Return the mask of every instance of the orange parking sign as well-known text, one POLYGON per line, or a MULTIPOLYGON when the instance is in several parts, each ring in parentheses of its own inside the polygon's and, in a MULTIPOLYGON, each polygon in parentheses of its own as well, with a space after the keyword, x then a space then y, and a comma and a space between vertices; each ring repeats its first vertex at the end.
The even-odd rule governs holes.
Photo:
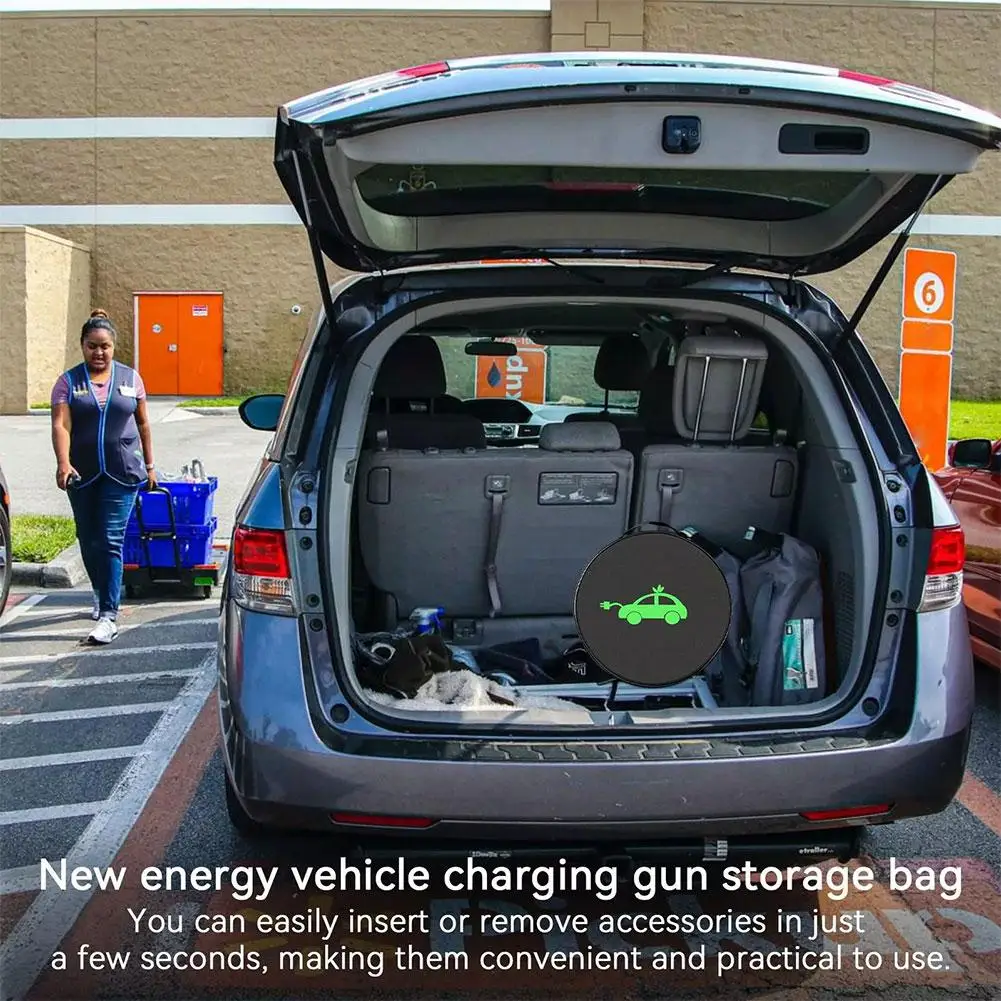
POLYGON ((901 338, 901 349, 905 351, 916 351, 951 352, 953 347, 953 340, 954 328, 952 323, 906 319, 902 321, 901 338))
POLYGON ((512 398, 534 403, 544 403, 546 391, 547 357, 545 349, 537 345, 526 343, 527 339, 519 338, 517 342, 518 353, 507 357, 477 356, 476 364, 475 396, 479 398, 486 397, 512 398))
POLYGON ((957 270, 957 255, 953 252, 914 248, 905 250, 901 334, 901 351, 899 381, 900 411, 916 444, 921 460, 929 470, 936 471, 945 465, 948 444, 957 270))
POLYGON ((933 471, 943 468, 946 463, 950 410, 952 354, 944 353, 904 351, 901 356, 900 369, 900 410, 918 450, 921 460, 928 469, 933 471))
POLYGON ((902 315, 906 319, 954 322, 957 267, 957 256, 954 252, 914 248, 905 250, 904 265, 904 289, 902 315))

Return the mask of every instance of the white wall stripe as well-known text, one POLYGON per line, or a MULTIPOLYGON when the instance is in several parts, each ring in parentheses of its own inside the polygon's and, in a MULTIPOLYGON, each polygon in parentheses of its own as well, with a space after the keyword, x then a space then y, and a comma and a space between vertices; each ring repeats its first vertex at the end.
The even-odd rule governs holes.
MULTIPOLYGON (((106 205, 0 205, 0 226, 198 226, 301 225, 301 221, 290 204, 210 204, 106 205)), ((930 214, 920 218, 912 231, 916 235, 957 236, 1001 236, 1001 215, 972 215, 930 214)))
POLYGON ((131 745, 71 752, 0 759, 0 772, 66 765, 73 765, 85 763, 133 758, 143 751, 142 745, 131 745))
POLYGON ((136 139, 162 139, 251 138, 274 139, 276 121, 275 117, 100 117, 96 118, 54 118, 0 119, 0 140, 136 139))
POLYGON ((0 826, 5 826, 23 823, 33 823, 96 814, 104 805, 103 801, 69 804, 62 804, 49 807, 0 812, 0 826))
POLYGON ((131 674, 107 675, 38 680, 34 681, 6 681, 2 679, 7 672, 0 672, 0 690, 47 688, 87 687, 105 684, 120 684, 134 682, 145 682, 189 677, 198 672, 194 669, 162 670, 131 674))
POLYGON ((291 204, 222 204, 98 205, 0 205, 0 225, 13 226, 40 226, 51 225, 74 226, 104 226, 127 225, 131 226, 200 225, 302 225, 291 204))
POLYGON ((175 703, 169 701, 147 703, 127 704, 68 710, 18 714, 14 715, 0 715, 0 727, 19 724, 60 722, 128 715, 155 713, 161 713, 175 703))
MULTIPOLYGON (((550 0, 289 0, 288 4, 269 0, 76 0, 72 4, 55 0, 0 0, 0 12, 19 13, 64 13, 78 16, 89 13, 122 12, 141 12, 156 13, 192 11, 230 13, 266 11, 274 15, 323 11, 343 13, 384 11, 418 13, 453 12, 550 12, 550 0)), ((986 0, 972 0, 976 3, 986 0)))
MULTIPOLYGON (((549 13, 552 0, 290 0, 287 4, 271 0, 75 0, 74 4, 53 0, 0 0, 0 12, 23 13, 62 13, 74 15, 125 12, 161 13, 190 12, 224 12, 233 14, 266 11, 275 15, 325 11, 335 13, 406 12, 410 13, 469 12, 549 13)), ((903 6, 997 6, 1001 0, 898 0, 903 6)))

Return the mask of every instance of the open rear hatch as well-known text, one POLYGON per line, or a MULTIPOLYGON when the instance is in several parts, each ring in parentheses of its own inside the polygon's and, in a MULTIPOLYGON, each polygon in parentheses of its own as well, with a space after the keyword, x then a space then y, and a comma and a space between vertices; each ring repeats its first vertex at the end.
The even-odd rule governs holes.
MULTIPOLYGON (((584 53, 441 62, 351 83, 281 107, 274 150, 276 169, 308 232, 327 314, 333 313, 323 257, 350 271, 374 271, 485 260, 645 260, 705 265, 710 273, 739 267, 788 277, 837 270, 898 230, 902 232, 844 333, 849 335, 927 201, 956 175, 972 171, 984 150, 1001 148, 1001 119, 950 99, 890 81, 821 67, 688 55, 584 53)), ((422 480, 438 450, 397 447, 394 462, 362 453, 356 482, 366 482, 361 523, 382 547, 372 559, 378 570, 404 558, 400 538, 419 538, 426 550, 417 564, 421 587, 401 597, 400 574, 390 573, 401 617, 422 608, 452 586, 460 602, 481 579, 464 588, 448 555, 453 538, 431 553, 434 528, 458 534, 460 516, 492 502, 491 538, 496 538, 498 504, 481 486, 495 472, 494 451, 473 446, 459 459, 475 474, 422 480), (399 525, 407 484, 420 480, 425 530, 399 525), (454 578, 430 588, 424 562, 436 558, 454 578), (465 487, 477 495, 460 504, 465 487)), ((626 684, 613 690, 588 674, 587 659, 554 620, 543 673, 560 676, 554 685, 514 679, 538 695, 534 709, 548 723, 677 722, 679 712, 720 708, 701 678, 645 699, 626 684), (637 708, 618 718, 612 705, 621 699, 637 708)), ((746 437, 756 410, 741 395, 754 369, 781 363, 783 351, 751 350, 752 335, 719 344, 713 372, 736 373, 737 399, 720 405, 719 447, 735 444, 738 411, 746 437)), ((711 480, 726 473, 705 446, 708 357, 698 357, 688 381, 695 404, 694 433, 701 448, 666 453, 648 492, 658 511, 674 467, 698 460, 711 480)), ((828 511, 814 518, 814 540, 835 554, 863 548, 864 524, 876 531, 875 507, 868 521, 849 512, 828 511)), ((765 463, 767 475, 756 476, 769 498, 795 496, 792 483, 775 492, 797 460, 794 447, 784 440, 736 450, 740 461, 765 463)), ((555 439, 544 463, 573 477, 597 461, 582 444, 555 439)), ((378 674, 396 654, 374 633, 353 659, 378 674)), ((528 550, 533 559, 554 562, 552 539, 568 547, 575 537, 565 524, 542 534, 528 550)), ((528 673, 537 658, 496 645, 473 654, 505 675, 505 654, 528 673)), ((457 652, 410 653, 412 673, 420 681, 431 660, 467 655, 471 646, 452 625, 457 652)), ((633 463, 625 448, 595 445, 606 480, 633 463)), ((492 714, 494 724, 510 711, 503 692, 492 701, 481 693, 463 723, 492 714)), ((539 568, 506 592, 525 600, 532 589, 553 600, 539 568)), ((812 475, 807 493, 818 512, 831 490, 812 475)), ((400 693, 390 685, 374 701, 394 713, 400 693)), ((755 706, 795 707, 799 695, 755 702, 755 706)), ((720 497, 747 476, 727 474, 713 496, 720 497)), ((408 382, 404 396, 440 397, 443 388, 417 393, 408 382)), ((839 591, 846 623, 857 619, 839 591)), ((578 537, 598 540, 582 520, 578 537)), ((687 396, 676 404, 677 414, 691 410, 687 396)), ((532 510, 548 499, 525 495, 532 510)), ((615 595, 612 604, 640 598, 615 595)), ((839 565, 826 570, 840 580, 839 565)))
POLYGON ((589 53, 462 60, 431 64, 338 87, 282 106, 277 126, 275 163, 282 182, 319 250, 344 269, 367 271, 491 258, 640 258, 743 267, 789 275, 829 272, 858 257, 913 216, 952 176, 971 171, 983 150, 1001 147, 1001 119, 951 99, 884 79, 821 67, 692 55, 589 53))

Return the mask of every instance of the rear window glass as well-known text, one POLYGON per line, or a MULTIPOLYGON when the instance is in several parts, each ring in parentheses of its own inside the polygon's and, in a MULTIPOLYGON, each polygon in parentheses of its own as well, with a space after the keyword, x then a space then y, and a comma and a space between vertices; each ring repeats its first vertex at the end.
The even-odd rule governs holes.
MULTIPOLYGON (((435 336, 446 370, 447 393, 461 399, 485 397, 510 397, 528 403, 583 407, 601 407, 605 401, 605 392, 594 382, 594 368, 598 345, 539 345, 524 337, 511 337, 519 347, 519 355, 509 357, 469 356, 464 350, 468 337, 435 336)), ((638 402, 638 391, 611 391, 608 405, 613 409, 634 410, 638 402)))
POLYGON ((507 212, 636 212, 696 215, 709 217, 775 221, 799 219, 824 212, 850 195, 869 176, 862 173, 818 171, 742 171, 675 169, 581 168, 577 167, 454 165, 415 166, 378 164, 366 169, 355 179, 362 199, 375 210, 386 214, 411 217, 507 212))

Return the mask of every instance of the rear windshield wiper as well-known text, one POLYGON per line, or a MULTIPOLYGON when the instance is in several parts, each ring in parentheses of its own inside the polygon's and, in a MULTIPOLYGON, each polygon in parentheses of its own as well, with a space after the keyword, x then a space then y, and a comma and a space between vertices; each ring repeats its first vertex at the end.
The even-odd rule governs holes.
POLYGON ((597 275, 591 274, 578 268, 578 267, 560 262, 542 254, 538 254, 539 258, 554 267, 566 273, 586 280, 599 285, 606 285, 605 279, 597 275))
POLYGON ((725 258, 708 267, 689 271, 685 273, 678 272, 671 274, 658 275, 650 279, 647 283, 649 287, 657 289, 680 289, 722 275, 730 273, 744 262, 743 256, 736 258, 725 258))

